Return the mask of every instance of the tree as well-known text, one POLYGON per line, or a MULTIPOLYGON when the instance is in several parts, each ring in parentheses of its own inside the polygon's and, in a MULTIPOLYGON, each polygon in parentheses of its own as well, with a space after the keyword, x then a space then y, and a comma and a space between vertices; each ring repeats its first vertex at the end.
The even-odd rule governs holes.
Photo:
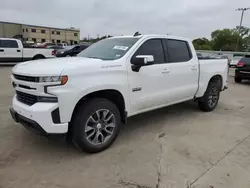
POLYGON ((238 49, 241 50, 243 50, 244 49, 243 44, 243 39, 235 29, 225 29, 221 30, 217 30, 211 33, 211 35, 212 41, 211 39, 212 45, 212 49, 215 50, 230 51, 234 51, 236 48, 238 36, 239 38, 238 49))
POLYGON ((236 32, 240 33, 241 38, 242 37, 246 37, 250 36, 250 28, 248 28, 243 26, 242 25, 240 30, 240 26, 235 26, 237 27, 233 30, 236 32))
POLYGON ((211 43, 208 39, 203 37, 204 38, 198 38, 193 40, 193 44, 196 50, 211 50, 212 48, 211 43))
POLYGON ((250 53, 250 35, 246 37, 243 39, 243 47, 244 51, 249 51, 250 53))

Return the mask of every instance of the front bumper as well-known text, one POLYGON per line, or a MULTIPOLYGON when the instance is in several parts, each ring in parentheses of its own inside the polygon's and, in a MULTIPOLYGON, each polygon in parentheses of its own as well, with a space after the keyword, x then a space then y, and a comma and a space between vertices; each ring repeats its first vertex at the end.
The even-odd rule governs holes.
POLYGON ((247 70, 236 69, 235 72, 235 77, 239 77, 243 79, 250 79, 250 70, 249 69, 247 70))
POLYGON ((12 107, 10 110, 10 112, 13 118, 16 122, 20 123, 25 127, 30 130, 31 130, 36 133, 47 134, 60 134, 67 133, 68 131, 68 123, 58 123, 58 120, 55 120, 55 118, 52 118, 52 113, 58 110, 58 103, 35 103, 34 105, 30 106, 27 105, 20 102, 16 99, 16 95, 15 97, 14 95, 12 103, 12 107))

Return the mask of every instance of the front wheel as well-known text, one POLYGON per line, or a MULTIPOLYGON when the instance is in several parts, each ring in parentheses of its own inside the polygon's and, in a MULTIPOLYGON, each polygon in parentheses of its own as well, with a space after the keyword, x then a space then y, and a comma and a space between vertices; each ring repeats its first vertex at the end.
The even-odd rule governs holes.
POLYGON ((214 110, 218 103, 220 95, 220 88, 218 84, 216 83, 210 82, 206 91, 204 95, 198 102, 199 108, 203 111, 209 112, 210 111, 214 110))
POLYGON ((118 109, 115 104, 108 100, 99 98, 94 98, 96 99, 91 99, 83 104, 77 111, 72 124, 72 135, 73 143, 79 148, 87 152, 94 153, 102 151, 111 146, 117 137, 119 133, 121 121, 120 114, 118 109))

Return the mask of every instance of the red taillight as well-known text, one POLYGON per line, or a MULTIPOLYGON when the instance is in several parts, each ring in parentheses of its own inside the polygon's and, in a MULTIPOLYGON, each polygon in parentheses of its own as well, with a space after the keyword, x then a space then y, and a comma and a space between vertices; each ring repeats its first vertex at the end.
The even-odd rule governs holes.
POLYGON ((244 63, 239 61, 237 64, 237 67, 243 67, 244 65, 244 63))
POLYGON ((52 54, 54 57, 55 53, 55 50, 52 50, 52 54))

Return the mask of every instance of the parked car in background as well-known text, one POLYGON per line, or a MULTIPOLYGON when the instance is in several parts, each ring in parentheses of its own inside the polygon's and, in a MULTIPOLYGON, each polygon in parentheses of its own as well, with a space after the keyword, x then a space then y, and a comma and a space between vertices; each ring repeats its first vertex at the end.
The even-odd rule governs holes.
POLYGON ((238 62, 245 56, 243 55, 234 54, 233 57, 233 58, 230 62, 230 67, 236 67, 238 62))
POLYGON ((68 46, 67 43, 58 43, 57 46, 59 46, 63 47, 68 46))
POLYGON ((104 39, 92 45, 73 58, 57 58, 49 60, 44 60, 34 66, 33 62, 16 65, 13 69, 11 78, 16 94, 13 98, 10 111, 14 120, 22 124, 28 129, 38 133, 49 134, 59 134, 68 133, 68 137, 77 147, 89 152, 99 152, 109 147, 115 140, 119 133, 122 123, 126 123, 128 117, 167 106, 194 99, 198 103, 201 110, 206 111, 211 111, 215 109, 218 103, 221 91, 227 88, 227 81, 228 65, 226 59, 214 59, 198 60, 192 41, 184 38, 165 35, 142 35, 140 36, 121 36, 104 39))
POLYGON ((196 53, 196 54, 198 58, 202 58, 204 56, 200 53, 196 53))
POLYGON ((55 51, 55 53, 59 50, 65 49, 61 46, 47 46, 47 48, 52 49, 56 50, 55 51))
POLYGON ((40 44, 36 45, 40 48, 47 48, 49 46, 56 46, 56 44, 54 43, 45 42, 45 43, 40 44))
POLYGON ((55 57, 55 51, 54 49, 36 48, 25 48, 20 40, 11 38, 0 38, 0 62, 19 62, 31 60, 40 59, 50 58, 55 57))
POLYGON ((75 56, 84 50, 89 46, 86 45, 77 45, 72 48, 68 50, 67 49, 58 51, 57 50, 56 57, 68 57, 75 56))
POLYGON ((241 58, 238 62, 236 66, 235 75, 235 82, 239 83, 244 79, 250 80, 250 55, 246 55, 245 57, 241 58))

